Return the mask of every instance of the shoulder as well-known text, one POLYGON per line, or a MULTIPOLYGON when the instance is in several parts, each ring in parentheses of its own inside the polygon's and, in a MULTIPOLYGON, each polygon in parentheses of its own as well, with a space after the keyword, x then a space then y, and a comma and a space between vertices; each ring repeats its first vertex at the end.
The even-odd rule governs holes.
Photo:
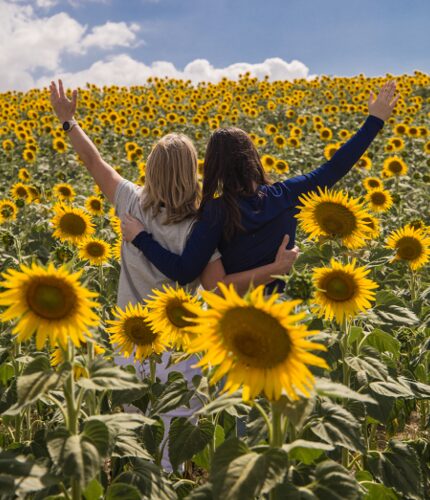
POLYGON ((276 182, 270 185, 261 185, 260 187, 260 191, 261 193, 269 198, 279 198, 284 196, 287 192, 287 188, 288 178, 287 180, 280 182, 276 182))
POLYGON ((140 197, 142 191, 141 187, 126 179, 122 179, 119 183, 116 189, 114 199, 114 204, 117 211, 122 211, 136 198, 140 197))

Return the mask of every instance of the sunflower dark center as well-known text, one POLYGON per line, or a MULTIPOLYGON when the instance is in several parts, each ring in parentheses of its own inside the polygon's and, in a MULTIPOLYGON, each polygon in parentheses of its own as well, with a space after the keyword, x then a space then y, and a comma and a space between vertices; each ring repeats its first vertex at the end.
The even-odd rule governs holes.
POLYGON ((93 257, 100 257, 104 255, 105 253, 105 247, 97 242, 91 242, 86 245, 86 249, 87 253, 93 257))
POLYGON ((316 207, 315 214, 316 219, 321 229, 327 233, 343 237, 352 234, 355 229, 357 224, 355 214, 349 209, 339 204, 331 202, 322 202, 316 207))
POLYGON ((398 173, 401 172, 402 168, 402 166, 400 162, 396 160, 392 161, 391 161, 389 165, 389 170, 394 173, 398 173))
POLYGON ((406 260, 414 260, 418 258, 422 253, 422 246, 419 240, 415 238, 411 237, 403 237, 398 241, 396 246, 397 248, 397 253, 400 258, 406 260))
POLYGON ((72 192, 71 192, 70 188, 63 186, 59 188, 59 191, 61 195, 67 197, 71 196, 72 192))
POLYGON ((379 206, 384 204, 386 201, 386 197, 384 193, 378 192, 373 192, 371 195, 372 203, 379 206))
POLYGON ((325 291, 325 293, 330 300, 341 302, 346 301, 352 298, 356 291, 356 284, 354 278, 348 274, 342 271, 335 270, 327 275, 320 284, 319 287, 325 291))
POLYGON ((167 305, 166 309, 166 313, 169 320, 173 325, 179 328, 183 328, 194 325, 192 323, 183 318, 188 317, 195 317, 195 315, 184 308, 182 302, 174 300, 167 305))
POLYGON ((220 322, 219 327, 230 351, 241 361, 252 367, 261 368, 271 368, 281 363, 286 360, 291 350, 292 344, 287 330, 281 325, 277 319, 265 312, 250 306, 248 307, 239 307, 230 309, 225 313, 220 322))
POLYGON ((156 334, 152 330, 148 323, 141 317, 132 317, 126 319, 123 327, 125 335, 135 344, 140 345, 149 345, 153 343, 156 338, 156 334))
POLYGON ((68 235, 79 236, 84 234, 86 230, 87 226, 85 221, 80 215, 72 213, 65 213, 61 218, 59 225, 61 230, 68 235))
POLYGON ((380 184, 377 180, 371 179, 368 181, 368 185, 371 187, 379 187, 380 185, 380 184))
POLYGON ((12 216, 13 214, 13 209, 9 206, 3 206, 1 210, 1 215, 6 219, 12 216))
POLYGON ((22 187, 18 187, 16 190, 17 195, 20 197, 26 197, 28 196, 28 192, 26 188, 22 187))
POLYGON ((100 210, 101 208, 101 204, 99 200, 92 199, 90 204, 92 209, 96 210, 100 210))
POLYGON ((27 291, 26 297, 29 308, 38 316, 49 320, 59 320, 67 317, 76 306, 77 298, 75 291, 68 283, 63 280, 52 277, 47 278, 40 278, 32 282, 27 291))

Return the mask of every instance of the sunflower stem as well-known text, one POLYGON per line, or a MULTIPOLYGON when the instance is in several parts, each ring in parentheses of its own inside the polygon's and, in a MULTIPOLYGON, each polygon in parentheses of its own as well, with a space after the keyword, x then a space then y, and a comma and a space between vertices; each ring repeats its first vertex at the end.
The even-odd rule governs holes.
POLYGON ((270 443, 272 442, 273 436, 273 431, 272 424, 270 420, 268 415, 264 409, 259 403, 255 401, 254 404, 257 410, 259 411, 263 418, 266 424, 268 430, 269 442, 270 443))
POLYGON ((270 446, 280 448, 284 444, 283 423, 283 417, 281 408, 278 402, 274 401, 271 403, 272 417, 272 431, 271 435, 270 446))
MULTIPOLYGON (((350 376, 349 368, 347 365, 346 360, 348 353, 348 340, 350 328, 349 322, 345 316, 342 322, 341 336, 339 344, 341 353, 342 371, 343 377, 343 384, 349 388, 350 376)), ((348 451, 346 448, 342 448, 342 465, 346 468, 348 468, 348 451)))
POLYGON ((415 272, 414 270, 410 268, 410 288, 411 298, 411 302, 414 302, 416 299, 416 285, 415 272))
POLYGON ((157 365, 156 361, 152 355, 149 359, 150 375, 150 380, 151 384, 154 384, 156 381, 156 365, 157 365))

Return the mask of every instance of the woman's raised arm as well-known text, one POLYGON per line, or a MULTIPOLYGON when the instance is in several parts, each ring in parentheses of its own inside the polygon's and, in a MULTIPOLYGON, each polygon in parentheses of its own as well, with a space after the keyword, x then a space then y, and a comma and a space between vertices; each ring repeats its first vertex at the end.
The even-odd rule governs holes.
POLYGON ((301 195, 310 191, 316 191, 318 186, 322 188, 326 187, 330 188, 351 170, 354 165, 360 158, 367 149, 392 112, 400 95, 398 95, 393 99, 395 91, 395 84, 393 80, 384 84, 376 100, 373 92, 370 93, 368 105, 369 115, 361 128, 335 153, 331 159, 316 169, 308 173, 287 179, 281 183, 286 195, 293 204, 296 204, 297 198, 301 195))
MULTIPOLYGON (((76 125, 67 133, 74 149, 81 159, 99 187, 111 203, 114 203, 114 197, 116 189, 122 178, 108 163, 104 161, 95 145, 80 127, 76 125)), ((50 99, 54 110, 61 123, 72 120, 76 111, 77 101, 77 90, 73 90, 71 100, 69 100, 65 94, 62 81, 59 80, 58 88, 53 80, 50 85, 50 99)))

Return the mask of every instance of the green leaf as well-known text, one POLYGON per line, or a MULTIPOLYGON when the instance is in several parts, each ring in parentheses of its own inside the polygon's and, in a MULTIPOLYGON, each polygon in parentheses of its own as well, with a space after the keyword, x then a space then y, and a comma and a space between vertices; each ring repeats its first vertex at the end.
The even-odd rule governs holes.
POLYGON ((414 394, 411 389, 399 383, 393 379, 389 379, 391 380, 383 381, 371 382, 369 385, 370 390, 375 393, 382 395, 386 397, 397 398, 413 398, 414 394))
POLYGON ((416 500, 421 500, 424 496, 424 484, 419 459, 414 449, 405 443, 398 441, 390 440, 388 450, 384 452, 371 451, 365 458, 366 468, 370 470, 375 478, 388 487, 392 488, 403 498, 410 498, 416 500))
POLYGON ((390 334, 380 329, 376 328, 368 335, 363 343, 365 345, 369 345, 377 349, 381 353, 385 352, 389 352, 393 354, 396 360, 399 356, 401 343, 394 337, 390 334))
POLYGON ((177 469, 178 465, 186 460, 191 459, 195 454, 204 449, 207 444, 211 441, 214 433, 214 426, 209 420, 203 419, 198 422, 197 425, 192 424, 186 417, 177 417, 172 420, 169 431, 169 440, 168 444, 169 458, 172 465, 173 469, 177 469))
POLYGON ((360 341, 363 337, 363 329, 360 327, 355 326, 351 326, 347 341, 350 346, 355 342, 360 342, 360 341))
POLYGON ((367 492, 365 495, 363 500, 398 500, 399 497, 395 493, 392 488, 389 488, 382 484, 366 481, 359 483, 366 488, 367 492))
POLYGON ((213 460, 210 480, 213 482, 214 475, 217 474, 225 468, 235 459, 243 455, 248 453, 250 450, 245 442, 236 437, 224 441, 216 451, 213 460))
MULTIPOLYGON (((212 475, 213 493, 213 499, 237 500, 250 499, 268 493, 278 484, 282 481, 287 469, 287 455, 284 450, 277 448, 269 448, 260 454, 253 452, 248 453, 239 456, 233 460, 224 468, 219 469, 212 475)), ((222 453, 221 446, 216 452, 222 453)))
POLYGON ((131 485, 137 488, 140 492, 141 498, 159 500, 170 500, 177 499, 177 496, 171 487, 167 479, 164 478, 159 467, 153 463, 139 458, 131 458, 130 460, 132 469, 122 473, 116 477, 114 483, 123 483, 131 485))
POLYGON ((345 359, 346 364, 353 370, 356 372, 364 372, 368 376, 374 379, 379 380, 385 380, 388 376, 388 371, 386 366, 379 360, 368 356, 352 357, 350 356, 345 359))
POLYGON ((53 371, 46 356, 38 356, 27 366, 22 375, 17 378, 17 402, 6 411, 3 415, 16 415, 24 408, 40 399, 44 394, 58 386, 64 377, 64 373, 53 371))
MULTIPOLYGON (((203 469, 209 470, 211 462, 211 458, 212 454, 211 449, 211 443, 208 443, 204 449, 192 457, 193 462, 200 467, 205 468, 203 469)), ((215 450, 224 442, 225 438, 225 433, 223 427, 217 424, 215 428, 214 438, 215 450)))
POLYGON ((101 485, 96 479, 91 480, 83 492, 83 497, 84 495, 85 500, 98 500, 102 499, 103 495, 103 488, 101 485))
POLYGON ((225 411, 230 414, 236 417, 239 417, 238 409, 242 410, 240 414, 244 414, 249 413, 250 407, 243 402, 241 394, 238 390, 232 394, 226 393, 219 395, 212 401, 199 410, 195 415, 210 415, 225 411))
POLYGON ((159 418, 154 425, 145 425, 142 432, 142 436, 143 442, 146 448, 151 455, 155 456, 164 436, 165 428, 163 420, 159 418))
POLYGON ((99 391, 110 390, 114 391, 119 390, 138 389, 142 389, 143 385, 135 375, 124 370, 123 370, 118 366, 114 366, 108 361, 102 358, 98 358, 91 363, 89 367, 89 377, 80 377, 76 384, 85 389, 99 391))
POLYGON ((364 452, 365 448, 361 434, 361 428, 359 423, 351 413, 342 406, 326 401, 322 401, 317 416, 311 419, 312 423, 310 429, 313 434, 319 438, 330 444, 341 446, 353 451, 364 452))
POLYGON ((193 393, 193 391, 188 391, 186 380, 182 377, 166 384, 162 392, 157 398, 156 402, 151 410, 151 416, 160 415, 169 412, 174 409, 187 404, 193 393))
POLYGON ((315 383, 315 388, 317 393, 321 395, 325 395, 332 398, 351 399, 357 401, 371 403, 376 401, 368 395, 359 393, 340 383, 334 382, 326 378, 316 378, 315 383))
POLYGON ((307 486, 315 495, 320 500, 357 500, 361 498, 359 484, 349 471, 334 461, 328 460, 317 465, 315 472, 315 478, 313 482, 307 486))
POLYGON ((326 451, 330 451, 334 449, 332 445, 324 443, 318 442, 307 441, 302 439, 299 439, 291 443, 286 444, 282 447, 288 454, 290 459, 297 460, 307 465, 311 464, 318 458, 326 451))
POLYGON ((419 319, 414 312, 407 308, 402 300, 391 292, 387 291, 381 291, 376 293, 376 306, 372 312, 378 320, 378 322, 386 327, 397 327, 403 325, 411 326, 418 323, 419 319))
POLYGON ((110 437, 108 428, 106 424, 99 420, 93 419, 85 422, 82 435, 82 438, 86 437, 88 439, 95 445, 97 449, 101 456, 106 456, 110 447, 110 437))
POLYGON ((124 483, 115 483, 110 485, 106 492, 105 500, 141 500, 141 495, 138 489, 131 485, 124 483))
POLYGON ((11 363, 5 363, 1 365, 0 366, 0 384, 5 385, 6 385, 9 380, 14 377, 15 373, 14 369, 11 363))
POLYGON ((77 478, 83 488, 92 480, 99 471, 101 464, 101 458, 97 449, 93 443, 85 435, 72 435, 64 428, 59 428, 48 436, 47 446, 51 457, 55 465, 60 468, 66 476, 77 478))

